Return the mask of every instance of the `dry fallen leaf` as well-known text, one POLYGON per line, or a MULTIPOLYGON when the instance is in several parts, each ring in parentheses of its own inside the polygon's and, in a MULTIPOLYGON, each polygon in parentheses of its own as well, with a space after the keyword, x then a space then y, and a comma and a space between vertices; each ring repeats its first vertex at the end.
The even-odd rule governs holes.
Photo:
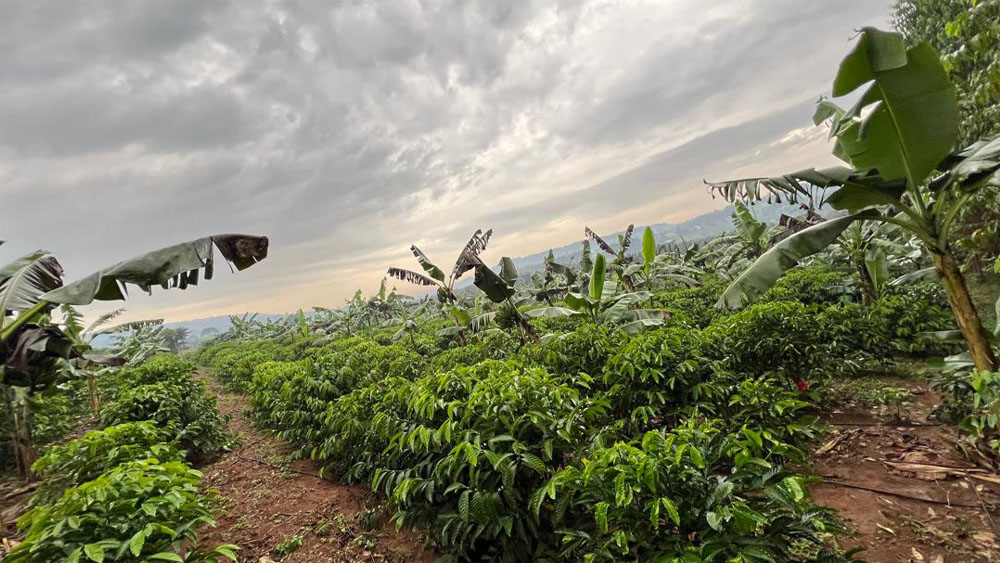
POLYGON ((924 561, 924 557, 923 554, 914 547, 911 547, 911 550, 912 560, 917 561, 924 561))

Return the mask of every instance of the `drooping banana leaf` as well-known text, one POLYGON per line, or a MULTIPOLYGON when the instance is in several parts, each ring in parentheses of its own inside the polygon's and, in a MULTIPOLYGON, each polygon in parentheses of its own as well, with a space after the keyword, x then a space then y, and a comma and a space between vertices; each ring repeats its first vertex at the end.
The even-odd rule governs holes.
POLYGON ((164 319, 148 319, 132 321, 115 325, 89 333, 93 336, 108 334, 116 334, 124 332, 129 332, 135 330, 141 330, 145 328, 160 326, 164 323, 164 319))
POLYGON ((636 334, 648 327, 662 326, 665 322, 664 319, 648 318, 643 318, 632 321, 619 326, 617 329, 631 336, 636 334))
POLYGON ((387 272, 389 276, 411 283, 419 285, 430 286, 438 285, 435 280, 414 271, 394 267, 390 267, 387 272))
POLYGON ((634 230, 634 224, 629 224, 626 229, 623 235, 620 236, 619 241, 619 249, 617 254, 620 256, 624 256, 625 253, 630 246, 632 237, 634 230))
POLYGON ((882 294, 889 282, 889 272, 888 263, 884 251, 878 247, 874 247, 869 249, 866 253, 864 264, 873 285, 877 293, 882 294))
POLYGON ((800 260, 821 250, 829 245, 854 221, 878 217, 879 213, 873 209, 833 219, 810 227, 780 242, 765 253, 746 269, 724 292, 717 303, 717 307, 741 308, 746 298, 753 300, 761 295, 768 289, 788 270, 797 265, 800 260))
MULTIPOLYGON (((101 315, 90 324, 83 332, 85 334, 91 333, 120 315, 127 309, 124 308, 120 308, 101 315)), ((70 306, 67 305, 63 307, 69 308, 70 306)))
POLYGON ((86 305, 96 301, 124 300, 127 295, 127 285, 134 285, 147 292, 157 285, 165 289, 174 288, 185 289, 190 285, 197 285, 200 273, 203 268, 205 279, 211 279, 214 272, 214 250, 218 249, 225 260, 241 271, 266 258, 268 247, 268 237, 232 234, 210 236, 168 247, 132 258, 98 271, 84 278, 42 295, 39 299, 57 304, 86 305))
POLYGON ((518 271, 512 259, 506 256, 501 259, 499 276, 510 286, 513 287, 517 281, 518 277, 518 271))
POLYGON ((551 262, 546 265, 546 268, 552 273, 561 275, 566 279, 566 283, 570 285, 574 284, 576 280, 576 273, 569 267, 555 262, 551 262))
POLYGON ((579 294, 573 292, 569 292, 564 297, 565 303, 572 309, 581 312, 593 311, 599 301, 590 297, 589 295, 579 294))
POLYGON ((477 333, 487 328, 495 319, 498 312, 496 311, 493 311, 474 316, 468 326, 470 332, 477 333))
POLYGON ((0 382, 7 385, 29 387, 53 383, 60 372, 56 367, 55 363, 58 359, 74 357, 77 353, 72 341, 68 338, 55 326, 45 326, 25 325, 15 332, 12 345, 4 358, 0 372, 3 376, 0 382))

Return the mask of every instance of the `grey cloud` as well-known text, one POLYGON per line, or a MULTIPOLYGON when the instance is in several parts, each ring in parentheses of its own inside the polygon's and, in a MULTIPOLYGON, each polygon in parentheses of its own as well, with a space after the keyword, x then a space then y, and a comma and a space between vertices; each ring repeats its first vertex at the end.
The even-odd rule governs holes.
POLYGON ((6 240, 22 239, 2 250, 44 245, 60 254, 69 271, 79 274, 122 257, 212 231, 264 232, 273 238, 272 259, 244 275, 206 286, 189 295, 167 295, 131 304, 135 313, 185 302, 230 303, 236 296, 306 307, 315 294, 297 294, 295 283, 314 284, 318 276, 330 275, 329 295, 347 295, 359 281, 338 276, 337 266, 366 263, 420 238, 443 247, 460 244, 476 226, 492 223, 508 234, 570 214, 585 216, 623 213, 688 186, 669 182, 673 178, 710 174, 720 160, 770 142, 808 121, 808 101, 824 90, 855 26, 885 22, 889 1, 803 2, 788 0, 650 2, 437 0, 407 2, 280 0, 126 2, 93 0, 70 3, 42 1, 0 4, 0 184, 6 240), (494 204, 510 193, 521 199, 494 204))

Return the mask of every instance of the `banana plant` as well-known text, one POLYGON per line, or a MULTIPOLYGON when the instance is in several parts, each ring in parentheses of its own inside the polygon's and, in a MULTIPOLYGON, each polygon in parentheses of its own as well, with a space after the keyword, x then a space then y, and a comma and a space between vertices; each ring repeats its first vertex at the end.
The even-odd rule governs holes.
POLYGON ((636 270, 629 270, 632 263, 632 258, 628 253, 634 230, 634 224, 629 224, 623 234, 618 235, 618 245, 617 250, 613 247, 589 227, 585 227, 585 236, 593 240, 601 250, 614 257, 613 261, 607 265, 607 270, 614 274, 618 281, 631 291, 634 291, 633 275, 636 270))
POLYGON ((454 285, 464 274, 475 267, 478 255, 485 250, 493 232, 491 228, 484 233, 478 228, 460 253, 450 273, 446 276, 445 271, 435 264, 414 244, 409 248, 426 274, 422 274, 411 270, 391 266, 388 270, 388 276, 421 286, 436 287, 440 301, 453 303, 457 301, 457 297, 454 291, 454 285))
POLYGON ((387 326, 400 325, 400 329, 394 334, 392 340, 397 341, 408 335, 410 340, 411 346, 416 347, 414 333, 419 330, 418 320, 426 313, 428 301, 423 300, 420 304, 411 310, 404 306, 397 316, 385 322, 387 326))
POLYGON ((631 277, 641 274, 649 291, 653 291, 655 283, 660 281, 679 282, 691 287, 700 285, 700 282, 694 277, 704 273, 704 271, 684 263, 678 263, 673 255, 668 253, 658 254, 655 236, 651 228, 647 227, 644 232, 642 240, 642 250, 643 264, 631 264, 624 272, 626 276, 631 277))
POLYGON ((86 277, 67 284, 63 282, 63 269, 56 258, 43 250, 28 254, 0 268, 0 381, 12 398, 15 409, 14 443, 17 465, 22 476, 28 478, 35 453, 31 437, 31 395, 56 381, 66 358, 81 355, 72 340, 51 318, 49 313, 58 305, 87 305, 97 301, 125 300, 129 284, 148 292, 154 287, 185 289, 198 284, 200 277, 211 280, 215 264, 214 251, 219 250, 226 262, 242 271, 267 257, 268 238, 248 235, 225 234, 205 237, 147 253, 102 269, 86 277))
POLYGON ((999 365, 954 254, 952 230, 958 215, 976 195, 996 192, 1000 186, 1000 138, 982 140, 962 150, 953 151, 958 135, 959 118, 955 93, 935 49, 926 43, 907 48, 899 34, 864 27, 853 50, 843 59, 833 84, 833 96, 840 97, 862 90, 854 105, 845 110, 829 100, 820 100, 813 123, 828 123, 835 142, 833 153, 849 166, 804 170, 779 176, 743 179, 710 184, 710 189, 730 201, 771 199, 818 202, 848 214, 810 227, 776 244, 735 280, 724 293, 718 305, 735 308, 763 293, 786 271, 803 259, 829 246, 854 222, 866 220, 893 224, 919 238, 933 262, 977 370, 995 370, 999 365))
POLYGON ((598 325, 623 323, 617 328, 629 334, 633 334, 645 327, 662 325, 667 317, 663 311, 648 309, 633 309, 634 306, 651 298, 652 294, 646 291, 618 293, 615 284, 606 282, 607 267, 606 260, 603 254, 596 254, 587 293, 568 292, 564 299, 566 307, 547 307, 531 310, 524 313, 530 317, 582 316, 598 325))
POLYGON ((573 290, 577 282, 577 274, 571 267, 555 262, 551 249, 544 262, 543 272, 532 274, 531 283, 525 288, 536 302, 544 302, 551 306, 567 292, 573 290))
POLYGON ((471 299, 471 304, 466 304, 470 300, 466 299, 444 306, 445 316, 450 318, 455 324, 438 330, 435 335, 442 337, 457 337, 464 346, 466 334, 474 335, 488 330, 497 315, 497 310, 488 310, 483 301, 484 295, 478 295, 471 299))
POLYGON ((531 340, 537 340, 537 336, 531 324, 514 303, 513 298, 516 294, 515 286, 518 278, 518 272, 513 261, 510 257, 502 257, 500 264, 499 273, 495 272, 482 261, 476 254, 470 258, 474 261, 475 274, 474 285, 482 291, 490 301, 508 307, 522 335, 522 343, 531 340))
POLYGON ((121 365, 128 363, 128 356, 93 354, 93 344, 96 338, 103 335, 111 335, 149 327, 156 327, 162 325, 164 319, 137 320, 119 324, 109 327, 105 326, 124 312, 124 307, 101 315, 87 326, 83 326, 83 316, 72 305, 61 305, 59 309, 63 318, 61 325, 63 333, 71 342, 80 355, 66 361, 66 369, 72 377, 86 379, 92 416, 96 421, 100 416, 100 401, 96 391, 97 378, 117 369, 121 365))

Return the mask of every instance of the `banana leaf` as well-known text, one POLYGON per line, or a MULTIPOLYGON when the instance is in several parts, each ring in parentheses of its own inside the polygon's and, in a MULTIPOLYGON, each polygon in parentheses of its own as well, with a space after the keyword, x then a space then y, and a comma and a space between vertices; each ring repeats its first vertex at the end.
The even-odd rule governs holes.
POLYGON ((149 293, 155 284, 165 289, 173 288, 184 289, 191 285, 197 285, 202 269, 206 280, 211 279, 214 272, 214 249, 218 249, 226 261, 241 271, 266 258, 268 247, 268 237, 232 234, 210 236, 164 248, 129 259, 98 271, 82 279, 41 295, 40 299, 55 304, 86 305, 96 301, 124 300, 127 295, 127 285, 134 285, 149 293))
POLYGON ((716 305, 718 308, 727 307, 733 309, 742 307, 745 301, 755 299, 765 292, 788 270, 797 265, 800 260, 817 252, 828 246, 854 221, 880 216, 876 210, 867 210, 861 212, 837 218, 815 225, 797 233, 775 245, 752 264, 725 290, 716 305))

